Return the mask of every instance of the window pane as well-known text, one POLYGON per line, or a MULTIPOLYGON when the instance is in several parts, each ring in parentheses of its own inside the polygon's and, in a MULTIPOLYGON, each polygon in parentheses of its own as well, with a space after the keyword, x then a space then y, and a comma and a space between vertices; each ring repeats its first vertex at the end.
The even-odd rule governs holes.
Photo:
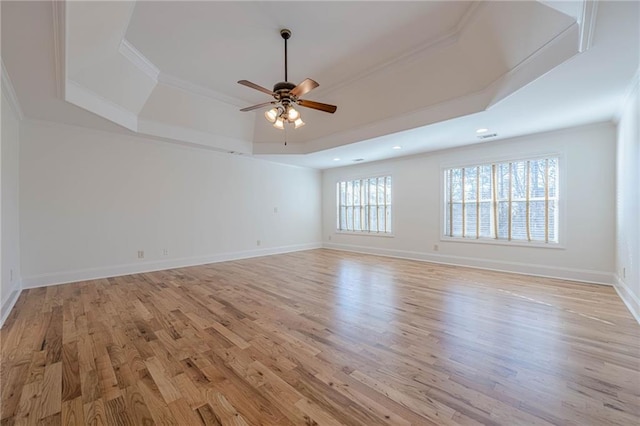
POLYGON ((462 201, 462 183, 461 179, 462 173, 462 169, 451 169, 451 183, 450 185, 451 201, 462 201))
POLYGON ((509 178, 510 174, 509 169, 509 163, 502 163, 497 165, 497 194, 498 200, 508 200, 509 194, 509 178))
POLYGON ((482 202, 480 206, 480 237, 494 238, 493 237, 491 221, 492 202, 482 202))
POLYGON ((476 205, 475 201, 466 205, 465 212, 465 237, 475 238, 477 233, 476 214, 476 205))
POLYGON ((465 197, 465 201, 469 202, 473 202, 476 200, 477 182, 477 167, 465 168, 465 186, 464 191, 465 197))
POLYGON ((557 227, 557 203, 552 199, 549 203, 549 242, 558 242, 557 227))
POLYGON ((360 207, 354 207, 354 223, 355 221, 354 228, 356 230, 362 230, 360 216, 360 207))
POLYGON ((389 207, 387 207, 386 212, 386 230, 388 233, 392 232, 391 219, 391 208, 389 207))
POLYGON ((379 218, 378 223, 378 229, 376 229, 380 232, 385 232, 385 214, 384 210, 385 210, 384 206, 379 206, 378 208, 377 217, 379 218))
POLYGON ((508 239, 509 213, 508 202, 504 201, 500 201, 498 204, 498 239, 508 239))
POLYGON ((376 231, 378 226, 377 217, 377 209, 374 205, 369 208, 370 216, 370 231, 374 232, 375 231, 376 231))
POLYGON ((512 200, 525 200, 526 198, 527 183, 526 180, 526 161, 521 161, 517 162, 512 162, 512 200))
POLYGON ((480 186, 481 184, 481 200, 492 200, 492 189, 491 185, 492 175, 492 170, 491 165, 485 165, 480 167, 481 181, 480 186))
POLYGON ((385 182, 385 178, 378 178, 377 183, 377 204, 380 205, 384 205, 385 203, 385 188, 386 190, 385 182))
POLYGON ((549 198, 553 198, 557 197, 557 183, 556 185, 557 177, 557 159, 549 159, 549 198))
POLYGON ((462 236, 462 207, 461 203, 453 203, 452 209, 453 216, 452 220, 453 224, 453 232, 452 236, 462 236))
POLYGON ((387 176, 386 179, 386 198, 385 203, 390 206, 391 204, 391 176, 387 176))
POLYGON ((522 201, 514 201, 512 204, 512 239, 517 240, 527 240, 526 223, 526 202, 522 201))
POLYGON ((532 240, 537 241, 544 241, 545 237, 545 205, 544 201, 531 201, 530 204, 530 224, 531 236, 532 240))
POLYGON ((346 225, 345 229, 349 230, 353 230, 353 207, 347 207, 346 220, 346 225))

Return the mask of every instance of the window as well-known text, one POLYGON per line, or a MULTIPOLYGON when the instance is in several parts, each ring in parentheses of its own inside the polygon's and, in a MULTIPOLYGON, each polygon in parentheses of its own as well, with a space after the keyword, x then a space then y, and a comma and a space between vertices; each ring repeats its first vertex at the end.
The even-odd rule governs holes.
POLYGON ((337 182, 337 230, 342 231, 391 234, 391 176, 368 178, 337 182))
POLYGON ((445 170, 445 204, 445 236, 458 238, 551 243, 558 243, 558 157, 486 164, 445 170))

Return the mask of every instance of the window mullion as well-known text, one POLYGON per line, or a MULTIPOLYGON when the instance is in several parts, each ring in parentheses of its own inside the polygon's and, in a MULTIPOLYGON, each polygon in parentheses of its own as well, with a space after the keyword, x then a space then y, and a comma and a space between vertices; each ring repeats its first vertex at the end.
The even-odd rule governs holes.
POLYGON ((497 202, 497 168, 496 164, 492 164, 492 180, 491 184, 492 188, 492 196, 493 216, 494 238, 498 240, 498 225, 497 202))
POLYGON ((383 212, 384 228, 383 228, 385 233, 387 232, 386 223, 386 178, 384 177, 382 178, 378 178, 383 180, 383 201, 384 205, 383 212))
POLYGON ((525 188, 526 195, 526 225, 527 241, 531 241, 530 217, 530 161, 526 161, 526 190, 525 188))
POLYGON ((453 186, 452 179, 453 173, 453 169, 449 169, 449 220, 449 236, 453 237, 453 186))
POLYGON ((466 235, 466 207, 465 200, 466 196, 465 192, 465 168, 462 168, 461 186, 462 206, 462 237, 464 238, 466 235))
POLYGON ((545 158, 545 181, 544 183, 545 187, 544 191, 545 199, 545 224, 544 228, 545 234, 545 243, 548 243, 549 239, 549 160, 545 158))
POLYGON ((512 241, 512 204, 513 182, 513 163, 509 162, 509 167, 508 192, 509 190, 508 197, 508 241, 512 241))
POLYGON ((480 179, 480 166, 477 166, 476 169, 476 239, 478 239, 480 235, 480 179))

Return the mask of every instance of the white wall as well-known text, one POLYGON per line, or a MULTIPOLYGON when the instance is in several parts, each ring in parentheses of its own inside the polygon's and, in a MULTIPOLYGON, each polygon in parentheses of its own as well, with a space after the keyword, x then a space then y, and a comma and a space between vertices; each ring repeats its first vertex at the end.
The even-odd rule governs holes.
POLYGON ((615 177, 615 126, 605 123, 512 139, 485 143, 467 147, 428 154, 328 170, 323 172, 323 239, 327 247, 404 257, 595 282, 612 284, 614 267, 615 177), (566 181, 561 185, 566 220, 560 223, 561 242, 565 249, 556 249, 441 241, 441 168, 448 165, 469 165, 492 160, 520 158, 547 153, 559 153, 561 157, 561 177, 566 181), (393 179, 393 195, 394 237, 384 237, 336 233, 336 181, 348 178, 363 177, 391 172, 393 179), (433 250, 437 243, 439 251, 433 250))
POLYGON ((18 197, 19 137, 19 121, 16 115, 7 99, 4 83, 1 110, 1 142, 0 147, 1 169, 0 177, 1 191, 1 225, 0 230, 1 240, 0 273, 0 325, 2 324, 16 300, 20 290, 19 226, 18 197))
POLYGON ((640 323, 640 117, 640 71, 634 80, 632 90, 624 105, 621 118, 618 124, 617 141, 617 181, 616 202, 617 206, 616 229, 616 268, 617 280, 616 287, 620 295, 640 323))
POLYGON ((320 246, 321 173, 316 170, 287 166, 225 153, 51 123, 27 122, 22 127, 20 161, 20 226, 23 285, 27 287, 209 262, 320 246), (145 259, 137 259, 138 250, 144 250, 145 259))

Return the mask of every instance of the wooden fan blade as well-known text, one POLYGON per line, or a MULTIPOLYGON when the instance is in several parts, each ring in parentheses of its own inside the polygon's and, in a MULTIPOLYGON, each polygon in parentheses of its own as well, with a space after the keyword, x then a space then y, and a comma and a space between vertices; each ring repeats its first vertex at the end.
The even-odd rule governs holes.
POLYGON ((272 91, 247 80, 241 80, 237 82, 240 84, 254 89, 273 96, 274 94, 272 91))
POLYGON ((334 113, 337 109, 337 106, 326 104, 308 100, 298 100, 298 104, 301 106, 318 110, 330 113, 334 113))
POLYGON ((255 105, 241 109, 242 112, 250 111, 268 106, 277 103, 274 101, 269 101, 271 102, 267 102, 255 105))
POLYGON ((317 82, 311 79, 307 78, 290 91, 291 95, 298 97, 302 96, 320 85, 317 82))

